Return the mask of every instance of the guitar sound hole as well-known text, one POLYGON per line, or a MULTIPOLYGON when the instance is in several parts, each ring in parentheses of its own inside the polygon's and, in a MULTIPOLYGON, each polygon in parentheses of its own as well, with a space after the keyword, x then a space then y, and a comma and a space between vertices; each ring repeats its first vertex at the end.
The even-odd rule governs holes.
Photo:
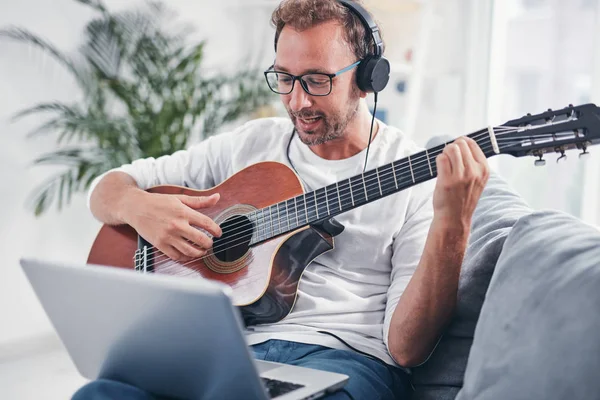
POLYGON ((237 260, 247 253, 253 232, 253 226, 251 222, 247 217, 238 215, 230 218, 221 224, 222 236, 213 240, 213 251, 216 258, 223 262, 232 262, 237 260))

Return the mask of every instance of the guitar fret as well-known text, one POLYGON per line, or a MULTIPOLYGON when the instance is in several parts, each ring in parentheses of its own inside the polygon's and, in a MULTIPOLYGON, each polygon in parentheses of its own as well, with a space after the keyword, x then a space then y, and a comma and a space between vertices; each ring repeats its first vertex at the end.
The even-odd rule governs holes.
POLYGON ((348 180, 344 180, 337 183, 336 187, 337 191, 339 210, 340 213, 346 211, 352 207, 351 198, 351 188, 348 180))
POLYGON ((280 223, 281 225, 281 220, 278 207, 277 208, 277 204, 274 205, 270 207, 275 207, 276 213, 276 217, 277 227, 275 230, 275 234, 277 234, 281 232, 281 228, 280 223))
POLYGON ((254 214, 256 218, 255 220, 255 224, 257 233, 257 238, 258 240, 262 240, 262 235, 261 231, 262 223, 261 225, 259 214, 260 214, 260 210, 257 210, 254 214))
POLYGON ((299 224, 298 212, 297 201, 297 197, 294 197, 294 205, 296 220, 296 227, 299 227, 300 223, 299 224))
POLYGON ((391 163, 392 167, 393 175, 396 188, 397 189, 399 188, 396 174, 395 167, 395 163, 393 162, 391 163))
POLYGON ((298 226, 303 225, 306 223, 308 223, 308 219, 304 220, 306 221, 302 221, 299 219, 303 216, 303 212, 302 207, 304 203, 304 209, 306 209, 306 202, 305 195, 301 195, 304 200, 304 202, 301 201, 296 203, 297 205, 298 225, 298 226))
POLYGON ((337 184, 328 185, 327 194, 329 201, 329 216, 333 216, 336 215, 342 211, 341 201, 339 193, 339 189, 337 184))
POLYGON ((362 175, 362 180, 365 194, 365 198, 367 202, 368 200, 368 196, 367 192, 366 183, 364 177, 364 172, 362 175))
POLYGON ((430 172, 430 174, 432 177, 434 176, 430 160, 429 154, 427 149, 424 151, 426 152, 426 156, 430 172))
POLYGON ((319 217, 318 202, 317 203, 316 191, 313 192, 314 195, 315 207, 317 219, 318 221, 319 217))
POLYGON ((284 226, 287 226, 286 231, 290 228, 288 215, 287 206, 287 202, 285 201, 282 202, 284 221, 283 220, 284 226))
POLYGON ((265 238, 269 237, 270 236, 272 231, 270 227, 270 220, 268 219, 267 210, 268 209, 263 209, 263 214, 264 218, 263 220, 264 224, 264 228, 265 238))
POLYGON ((396 192, 396 190, 393 179, 389 179, 392 174, 392 167, 389 163, 379 168, 380 184, 381 189, 383 197, 396 192))
POLYGON ((282 215, 280 207, 281 203, 277 203, 276 207, 278 211, 279 229, 279 231, 281 234, 284 230, 283 223, 284 223, 284 219, 282 215))
POLYGON ((353 208, 355 205, 353 192, 351 179, 348 179, 350 189, 351 201, 353 208))
POLYGON ((263 208, 261 211, 261 220, 260 224, 262 228, 261 238, 262 236, 264 240, 265 239, 266 239, 268 235, 267 228, 267 223, 265 211, 263 208))
POLYGON ((290 230, 290 223, 289 212, 288 201, 285 202, 286 211, 287 229, 290 230))
POLYGON ((270 232, 269 230, 270 235, 274 235, 273 224, 272 212, 271 207, 269 207, 269 212, 270 228, 270 232))
POLYGON ((383 196, 382 188, 381 187, 381 183, 379 175, 379 168, 376 168, 376 173, 379 187, 380 195, 383 196))
POLYGON ((275 206, 277 210, 278 220, 278 232, 281 233, 284 231, 284 218, 282 214, 281 209, 280 207, 281 203, 277 203, 275 206))
POLYGON ((373 201, 377 199, 382 197, 382 192, 378 183, 377 175, 376 170, 369 170, 364 175, 364 179, 367 184, 367 196, 369 201, 373 201))
POLYGON ((408 161, 410 169, 412 180, 414 184, 415 182, 415 180, 413 170, 412 163, 410 158, 410 154, 408 157, 408 161))
POLYGON ((330 215, 332 210, 329 205, 328 198, 327 187, 323 187, 314 191, 315 195, 315 202, 316 208, 318 212, 318 220, 322 220, 330 215))
POLYGON ((309 222, 308 213, 308 209, 306 203, 306 197, 304 194, 303 199, 304 197, 304 203, 306 218, 307 223, 309 222))

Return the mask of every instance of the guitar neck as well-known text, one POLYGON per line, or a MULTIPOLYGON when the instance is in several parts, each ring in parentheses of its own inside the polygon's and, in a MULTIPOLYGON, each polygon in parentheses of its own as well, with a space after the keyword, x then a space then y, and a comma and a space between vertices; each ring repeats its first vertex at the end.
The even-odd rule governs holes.
MULTIPOLYGON (((450 142, 446 143, 352 177, 256 211, 250 214, 249 218, 255 224, 255 234, 250 244, 253 245, 305 226, 319 223, 343 213, 419 184, 434 179, 437 175, 436 158, 450 142)), ((496 143, 493 135, 486 129, 467 135, 478 143, 487 158, 497 154, 492 143, 496 143)))

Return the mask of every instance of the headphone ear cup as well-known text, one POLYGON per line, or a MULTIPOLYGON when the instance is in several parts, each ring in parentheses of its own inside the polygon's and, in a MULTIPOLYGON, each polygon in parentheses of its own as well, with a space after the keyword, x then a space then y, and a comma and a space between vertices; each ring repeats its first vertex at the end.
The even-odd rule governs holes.
POLYGON ((372 93, 371 82, 371 72, 373 67, 372 62, 373 56, 366 56, 361 62, 358 66, 356 75, 357 85, 360 90, 367 93, 372 93))
POLYGON ((359 65, 357 71, 357 84, 360 90, 368 93, 379 92, 383 90, 387 85, 389 81, 390 69, 390 63, 385 57, 367 56, 359 65))
POLYGON ((384 57, 379 57, 372 71, 371 76, 371 86, 374 92, 381 92, 387 85, 389 81, 391 69, 389 61, 384 57))

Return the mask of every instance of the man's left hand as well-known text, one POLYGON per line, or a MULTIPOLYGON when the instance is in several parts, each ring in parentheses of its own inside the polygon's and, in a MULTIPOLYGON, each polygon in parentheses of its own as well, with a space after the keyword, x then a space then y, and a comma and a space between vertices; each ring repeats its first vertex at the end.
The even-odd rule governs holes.
POLYGON ((461 137, 444 149, 443 153, 436 158, 438 177, 433 197, 434 221, 441 223, 446 226, 454 226, 469 229, 474 211, 489 177, 489 167, 487 159, 477 143, 473 139, 466 137, 461 137))

